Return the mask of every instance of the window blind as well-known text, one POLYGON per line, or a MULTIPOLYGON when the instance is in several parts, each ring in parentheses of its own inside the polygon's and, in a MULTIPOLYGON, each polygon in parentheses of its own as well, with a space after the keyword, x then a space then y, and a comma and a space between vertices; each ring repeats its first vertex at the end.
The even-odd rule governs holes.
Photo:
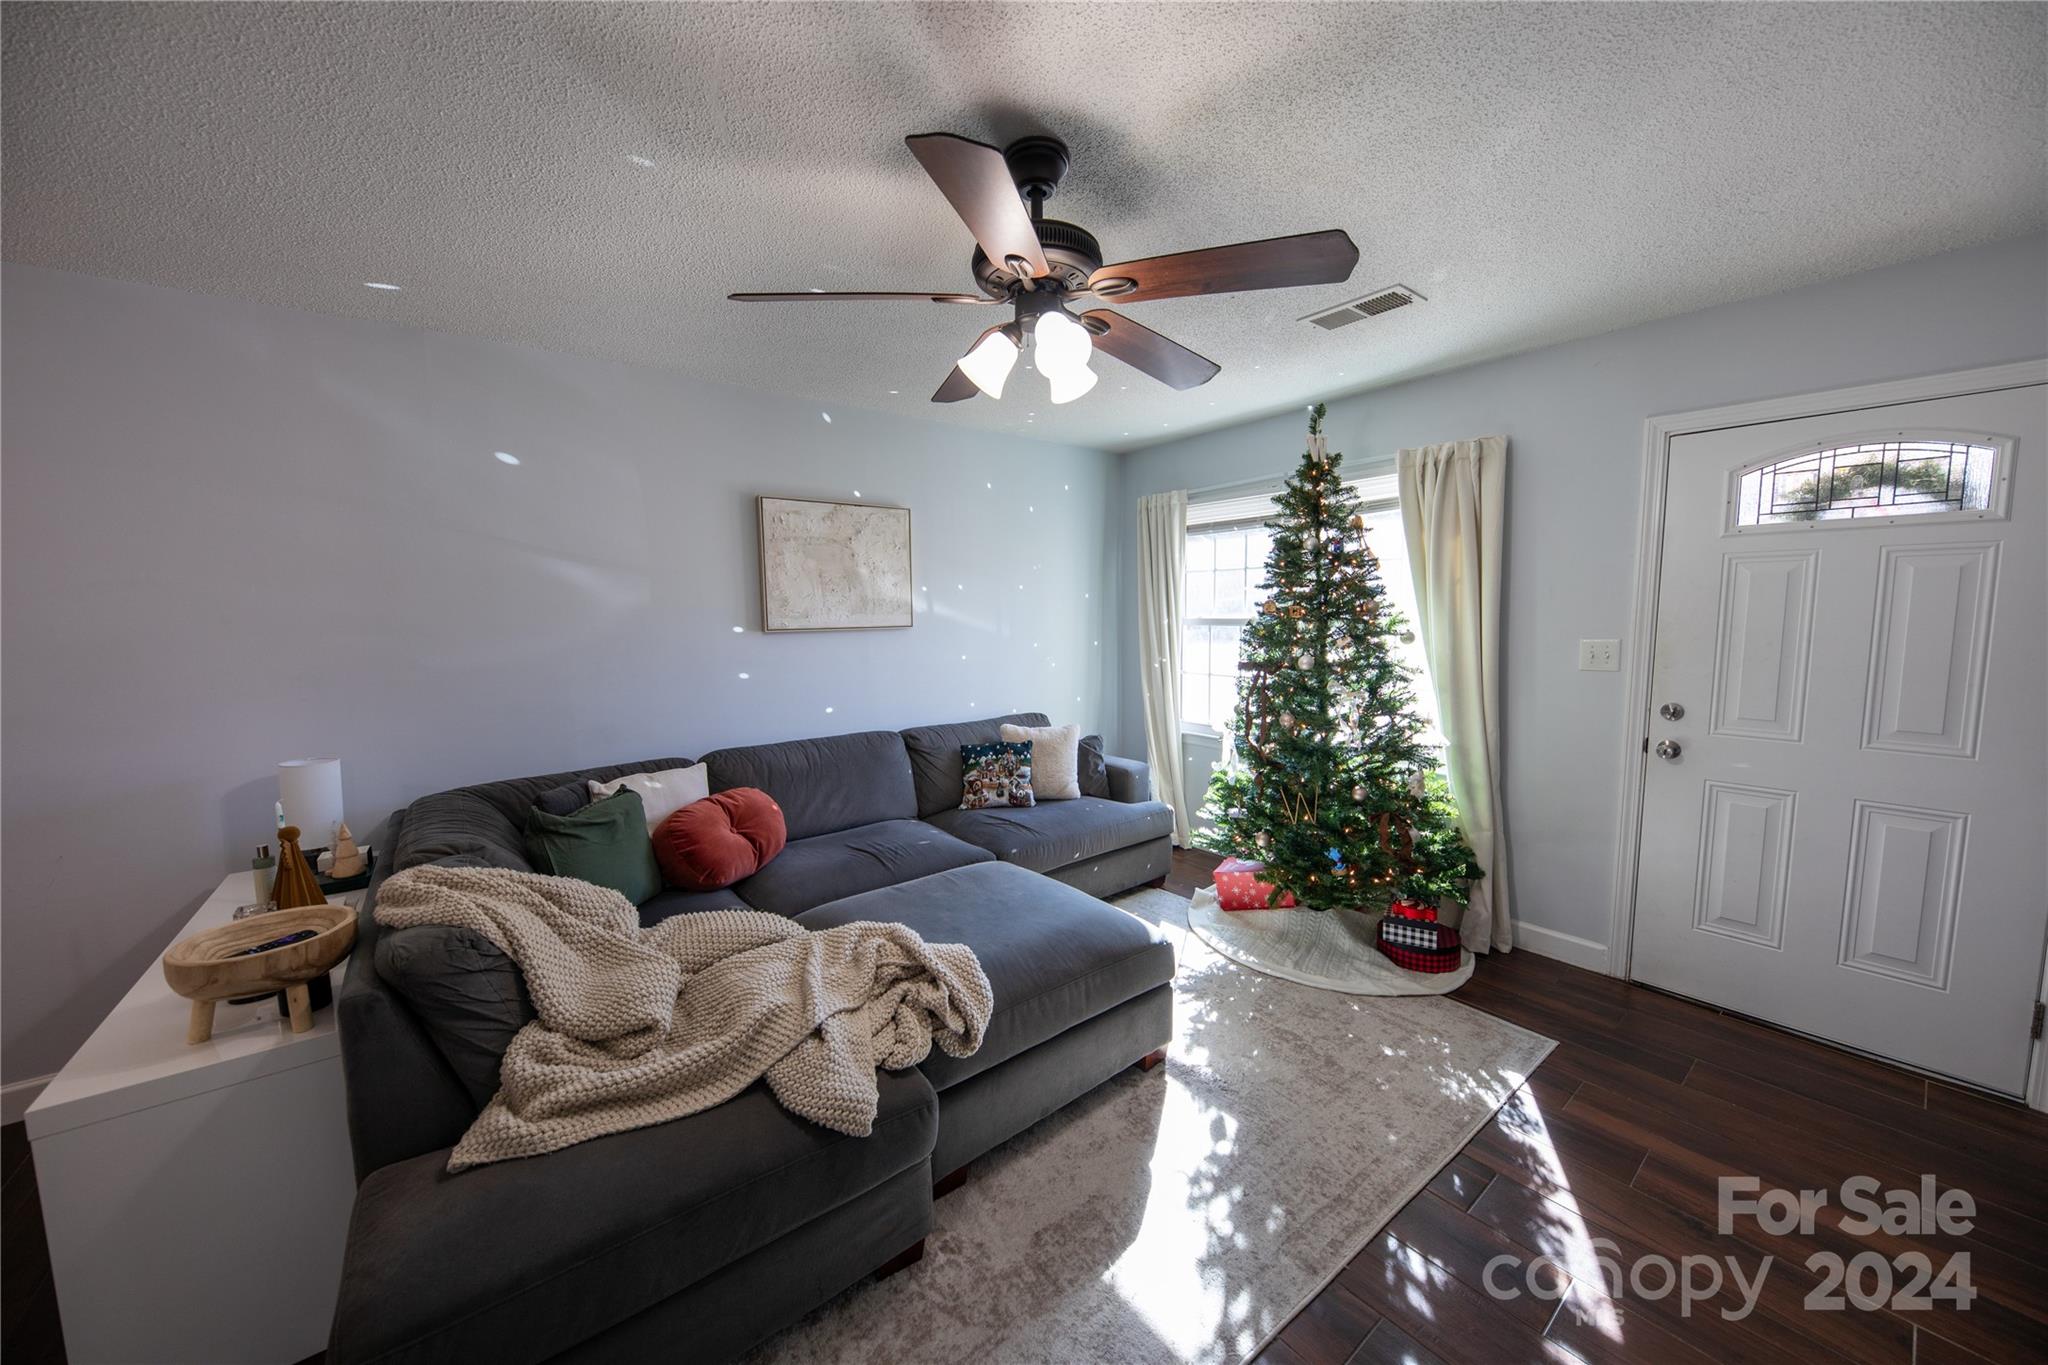
MULTIPOLYGON (((1258 525, 1273 516, 1273 499, 1282 489, 1283 481, 1273 480, 1253 485, 1240 485, 1190 494, 1186 520, 1190 529, 1240 525, 1258 525)), ((1398 482, 1392 463, 1388 461, 1375 471, 1347 481, 1347 487, 1368 506, 1398 501, 1398 482)))

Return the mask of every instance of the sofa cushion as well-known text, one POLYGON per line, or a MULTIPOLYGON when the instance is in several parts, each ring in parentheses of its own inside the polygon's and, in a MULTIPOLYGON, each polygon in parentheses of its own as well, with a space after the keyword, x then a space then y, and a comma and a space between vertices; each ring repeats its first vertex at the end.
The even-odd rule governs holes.
POLYGON ((695 891, 668 887, 638 907, 639 918, 643 927, 650 927, 677 914, 727 909, 754 909, 732 887, 713 891, 695 891))
POLYGON ((643 803, 647 829, 650 835, 673 813, 709 795, 709 774, 705 764, 699 763, 676 769, 630 774, 611 780, 589 780, 586 784, 592 801, 605 799, 626 787, 639 794, 643 803))
POLYGON ((591 804, 591 795, 588 782, 582 781, 572 781, 550 789, 538 795, 533 804, 533 810, 556 816, 566 816, 574 814, 591 804))
POLYGON ((996 808, 941 812, 930 817, 928 823, 961 840, 1035 872, 1046 872, 1085 859, 1172 834, 1171 810, 1157 802, 1124 803, 1085 796, 1074 800, 1044 803, 1028 808, 996 808))
POLYGON ((373 961, 377 975, 404 999, 479 1111, 498 1090, 500 1061, 513 1036, 536 1015, 517 965, 495 945, 474 930, 442 925, 422 925, 398 929, 382 928, 376 936, 373 961))
POLYGON ((1032 745, 1028 742, 997 742, 962 745, 963 791, 958 805, 967 809, 1029 807, 1036 803, 1032 782, 1032 745))
POLYGON ((530 871, 522 838, 531 811, 542 794, 571 781, 608 780, 628 774, 689 766, 688 758, 670 757, 493 782, 433 794, 414 801, 405 813, 390 865, 392 873, 453 856, 473 857, 475 864, 530 871))
POLYGON ((792 916, 829 901, 973 863, 992 861, 991 853, 952 837, 918 820, 891 820, 793 841, 769 864, 734 888, 755 908, 792 916))
POLYGON ((920 1067, 941 1091, 1055 1036, 1074 1025, 1173 979, 1174 951, 1155 927, 1083 892, 1009 864, 992 863, 966 867, 823 905, 797 917, 804 927, 818 930, 863 920, 903 923, 932 943, 964 943, 974 950, 994 990, 994 1010, 980 1049, 970 1058, 953 1058, 935 1051, 920 1067))
POLYGON ((1001 739, 1000 728, 1004 722, 1036 727, 1050 723, 1043 713, 1019 713, 982 720, 912 728, 900 732, 914 774, 916 813, 920 818, 959 807, 963 790, 963 764, 960 749, 965 745, 997 742, 1001 739))
POLYGON ((1081 796, 1107 798, 1111 796, 1102 738, 1097 735, 1086 735, 1081 738, 1078 754, 1078 779, 1081 796))
POLYGON ((876 731, 720 750, 706 756, 713 791, 752 786, 769 793, 782 807, 789 839, 798 840, 878 822, 913 818, 916 805, 909 762, 901 737, 892 732, 876 731))
POLYGON ((449 1176, 443 1150, 377 1169, 359 1188, 351 1222, 329 1360, 348 1364, 459 1361, 529 1362, 545 1360, 654 1305, 737 1259, 928 1159, 937 1133, 937 1103, 930 1086, 915 1070, 879 1075, 880 1101, 872 1135, 847 1137, 788 1114, 759 1083, 726 1103, 689 1117, 578 1144, 538 1159, 495 1163, 449 1176))
POLYGON ((1081 736, 1079 725, 1030 727, 1006 723, 1000 729, 1005 743, 1023 742, 1031 746, 1032 791, 1037 800, 1070 800, 1083 795, 1079 782, 1079 747, 1081 736))
POLYGON ((653 846, 665 885, 712 892, 729 886, 751 875, 777 855, 787 843, 785 820, 773 799, 759 789, 742 787, 719 792, 673 812, 653 834, 653 846))
POLYGON ((553 816, 537 808, 532 809, 526 839, 528 857, 536 871, 546 875, 578 879, 619 892, 636 906, 661 890, 661 875, 646 827, 643 800, 637 791, 624 787, 569 816, 553 816))

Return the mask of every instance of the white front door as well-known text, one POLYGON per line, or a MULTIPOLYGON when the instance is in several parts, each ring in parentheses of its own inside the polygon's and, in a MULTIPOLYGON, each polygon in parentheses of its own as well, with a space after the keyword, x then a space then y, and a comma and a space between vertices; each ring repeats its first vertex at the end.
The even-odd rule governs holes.
POLYGON ((1642 982, 2014 1096, 2024 1092, 2048 912, 2048 387, 2036 386, 1682 435, 1669 442, 1666 492, 1631 975, 1642 982))

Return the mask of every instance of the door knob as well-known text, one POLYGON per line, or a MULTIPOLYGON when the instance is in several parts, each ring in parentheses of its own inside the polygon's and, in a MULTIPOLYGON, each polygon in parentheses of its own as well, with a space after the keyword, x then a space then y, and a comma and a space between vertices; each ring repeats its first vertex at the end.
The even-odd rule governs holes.
POLYGON ((1685 714, 1685 709, 1682 704, 1674 701, 1662 704, 1659 709, 1660 716, 1669 721, 1676 721, 1682 719, 1685 714))
POLYGON ((1654 751, 1658 756, 1667 760, 1676 760, 1682 754, 1682 746, 1677 741, 1666 739, 1658 741, 1654 747, 1654 751))

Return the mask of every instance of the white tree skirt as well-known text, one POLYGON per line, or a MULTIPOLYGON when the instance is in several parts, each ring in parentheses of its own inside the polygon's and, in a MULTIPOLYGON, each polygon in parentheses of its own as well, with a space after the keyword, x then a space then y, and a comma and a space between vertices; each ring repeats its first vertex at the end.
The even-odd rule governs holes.
POLYGON ((1386 996, 1447 994, 1469 979, 1473 970, 1473 955, 1464 950, 1456 970, 1436 974, 1413 972, 1396 965, 1373 947, 1381 912, 1294 909, 1227 911, 1220 908, 1214 887, 1200 889, 1189 899, 1188 922, 1192 931, 1220 954, 1246 967, 1289 981, 1355 995, 1386 996))

